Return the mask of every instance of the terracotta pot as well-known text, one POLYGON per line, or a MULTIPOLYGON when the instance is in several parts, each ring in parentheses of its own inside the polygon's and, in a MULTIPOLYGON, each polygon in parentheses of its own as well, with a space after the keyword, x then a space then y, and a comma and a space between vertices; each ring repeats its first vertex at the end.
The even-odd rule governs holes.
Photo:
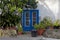
POLYGON ((18 35, 22 35, 22 32, 18 32, 18 35))
POLYGON ((37 31, 38 35, 43 35, 43 34, 45 30, 44 29, 40 29, 38 30, 37 31))
POLYGON ((14 26, 11 28, 16 29, 16 27, 14 26))
POLYGON ((49 27, 50 30, 53 30, 53 27, 49 27))

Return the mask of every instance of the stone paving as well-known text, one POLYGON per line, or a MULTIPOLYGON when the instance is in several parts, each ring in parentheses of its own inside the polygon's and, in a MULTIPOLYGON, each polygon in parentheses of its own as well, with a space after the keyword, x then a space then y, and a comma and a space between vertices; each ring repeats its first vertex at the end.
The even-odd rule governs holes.
POLYGON ((60 39, 56 39, 50 38, 45 38, 41 36, 35 37, 31 37, 31 35, 19 35, 21 36, 13 37, 0 37, 0 40, 41 40, 39 39, 46 40, 60 40, 60 39))
POLYGON ((60 39, 60 29, 56 29, 52 30, 47 29, 44 33, 43 36, 49 38, 53 38, 60 39))

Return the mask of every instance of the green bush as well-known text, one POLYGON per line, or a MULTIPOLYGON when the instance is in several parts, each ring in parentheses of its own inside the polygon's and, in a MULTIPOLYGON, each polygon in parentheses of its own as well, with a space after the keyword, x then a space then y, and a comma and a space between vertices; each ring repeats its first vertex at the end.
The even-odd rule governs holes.
POLYGON ((38 24, 35 24, 34 27, 36 30, 41 29, 45 29, 46 25, 45 27, 44 21, 42 21, 38 24))
POLYGON ((36 30, 39 29, 39 24, 35 24, 34 27, 36 30))
POLYGON ((35 24, 34 27, 36 29, 44 29, 48 27, 52 27, 53 26, 52 19, 51 21, 50 17, 46 17, 42 20, 41 20, 39 24, 35 24))
POLYGON ((56 20, 54 23, 54 26, 60 26, 60 20, 56 20))

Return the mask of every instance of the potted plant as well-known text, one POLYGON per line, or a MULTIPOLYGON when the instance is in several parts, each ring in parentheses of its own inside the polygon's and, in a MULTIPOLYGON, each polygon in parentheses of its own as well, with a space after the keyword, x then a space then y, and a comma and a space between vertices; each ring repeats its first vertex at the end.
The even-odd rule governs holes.
POLYGON ((52 21, 50 17, 45 17, 43 20, 46 27, 46 29, 53 29, 53 25, 52 21))
POLYGON ((51 17, 46 17, 41 21, 40 22, 37 26, 35 23, 34 27, 37 31, 39 35, 42 35, 46 28, 47 29, 53 29, 53 24, 51 19, 49 18, 51 17))
POLYGON ((60 25, 60 20, 56 20, 54 23, 54 29, 59 29, 60 25))
POLYGON ((46 27, 44 23, 44 21, 42 21, 38 24, 35 24, 34 27, 37 31, 38 35, 42 35, 45 30, 45 26, 46 27))
POLYGON ((21 24, 20 23, 16 26, 18 26, 18 35, 20 35, 24 32, 23 31, 21 24))
POLYGON ((40 22, 40 23, 37 31, 39 35, 42 35, 44 32, 46 27, 43 21, 40 22))

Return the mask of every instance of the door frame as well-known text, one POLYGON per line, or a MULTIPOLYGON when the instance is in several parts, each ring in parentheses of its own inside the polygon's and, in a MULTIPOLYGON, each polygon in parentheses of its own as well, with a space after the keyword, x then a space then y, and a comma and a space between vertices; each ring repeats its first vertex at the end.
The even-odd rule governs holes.
POLYGON ((23 10, 22 17, 22 25, 23 31, 30 31, 35 28, 32 26, 32 13, 33 11, 37 11, 38 14, 36 14, 37 16, 37 21, 36 19, 37 23, 36 21, 37 25, 39 22, 39 10, 23 10), (26 28, 24 23, 26 18, 25 17, 25 12, 27 11, 31 12, 29 13, 30 15, 30 24, 29 29, 27 26, 26 28))

